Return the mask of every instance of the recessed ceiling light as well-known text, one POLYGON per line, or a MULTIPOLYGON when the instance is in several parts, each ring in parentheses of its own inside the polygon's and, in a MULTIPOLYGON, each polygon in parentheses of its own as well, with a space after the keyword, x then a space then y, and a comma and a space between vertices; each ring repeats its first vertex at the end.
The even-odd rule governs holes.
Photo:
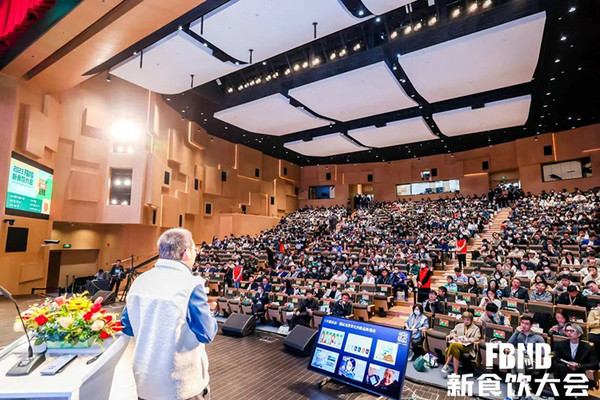
POLYGON ((309 64, 308 65, 308 61, 304 61, 302 64, 303 69, 304 68, 307 68, 309 64))
POLYGON ((483 8, 489 8, 487 7, 491 6, 492 2, 491 0, 485 0, 483 4, 483 8))
POLYGON ((564 41, 568 38, 564 35, 563 35, 560 37, 560 41, 564 41))
POLYGON ((421 22, 419 22, 415 25, 414 30, 416 31, 420 30, 422 26, 421 22))
POLYGON ((469 10, 469 12, 473 12, 477 10, 478 6, 476 2, 474 2, 470 5, 469 10))
POLYGON ((358 15, 361 16, 365 15, 364 14, 364 12, 362 9, 358 11, 358 15))
POLYGON ((437 18, 438 17, 434 16, 428 20, 428 25, 431 26, 436 24, 437 22, 437 18))
POLYGON ((412 27, 409 25, 405 27, 404 30, 404 34, 408 34, 412 31, 412 27))
POLYGON ((398 34, 397 31, 394 30, 390 35, 391 39, 395 39, 396 38, 398 34))
POLYGON ((167 97, 167 101, 170 101, 172 99, 168 98, 167 97))
POLYGON ((461 9, 457 8, 452 12, 452 17, 454 17, 454 18, 459 16, 460 14, 460 10, 461 9))
POLYGON ((576 7, 574 6, 573 6, 571 8, 570 6, 569 13, 575 12, 573 11, 576 11, 576 7))
POLYGON ((379 18, 378 16, 375 21, 378 22, 382 21, 381 20, 380 16, 379 18))
POLYGON ((553 62, 558 63, 560 62, 560 59, 556 58, 558 59, 554 59, 556 60, 553 62))
POLYGON ((264 67, 266 65, 266 61, 263 61, 262 64, 264 67))
POLYGON ((181 30, 183 29, 181 25, 178 27, 178 30, 182 31, 181 30))

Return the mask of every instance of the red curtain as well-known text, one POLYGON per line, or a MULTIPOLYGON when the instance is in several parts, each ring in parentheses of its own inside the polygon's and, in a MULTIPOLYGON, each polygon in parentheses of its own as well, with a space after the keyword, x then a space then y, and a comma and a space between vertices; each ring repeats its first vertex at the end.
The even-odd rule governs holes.
POLYGON ((53 6, 56 0, 0 0, 0 51, 5 50, 13 45, 21 34, 25 32, 30 25, 41 18, 46 11, 53 6))

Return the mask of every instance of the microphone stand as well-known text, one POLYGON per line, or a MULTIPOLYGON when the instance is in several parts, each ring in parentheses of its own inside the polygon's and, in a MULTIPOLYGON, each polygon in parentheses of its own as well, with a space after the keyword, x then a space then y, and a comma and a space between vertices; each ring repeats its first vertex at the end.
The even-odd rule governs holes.
POLYGON ((6 374, 8 376, 21 376, 30 374, 35 369, 44 362, 46 358, 45 353, 46 352, 34 355, 32 345, 18 305, 11 293, 1 286, 0 287, 0 294, 9 299, 13 302, 16 308, 18 315, 23 327, 28 343, 28 356, 18 361, 6 374))

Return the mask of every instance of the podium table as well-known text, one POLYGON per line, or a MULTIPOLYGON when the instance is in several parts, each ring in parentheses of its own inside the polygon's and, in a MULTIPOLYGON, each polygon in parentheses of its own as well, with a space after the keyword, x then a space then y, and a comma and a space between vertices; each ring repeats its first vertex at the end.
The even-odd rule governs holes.
POLYGON ((121 335, 109 342, 105 342, 102 350, 97 346, 87 349, 49 349, 46 355, 46 361, 37 368, 31 374, 24 376, 6 376, 6 372, 27 353, 27 342, 25 336, 18 339, 0 352, 0 399, 24 399, 97 400, 109 400, 115 368, 128 345, 130 337, 121 335), (52 376, 41 375, 41 371, 59 356, 66 354, 79 354, 76 358, 68 364, 62 372, 52 376), (102 355, 95 361, 88 365, 87 361, 103 351, 102 355))

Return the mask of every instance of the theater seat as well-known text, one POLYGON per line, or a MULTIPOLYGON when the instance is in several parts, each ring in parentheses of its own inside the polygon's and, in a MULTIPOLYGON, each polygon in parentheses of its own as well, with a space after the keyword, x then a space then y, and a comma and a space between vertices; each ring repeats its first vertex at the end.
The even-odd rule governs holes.
POLYGON ((354 319, 358 320, 359 321, 368 321, 370 320, 370 316, 369 312, 368 305, 364 304, 353 304, 353 309, 354 319))
POLYGON ((228 299, 228 303, 229 309, 231 312, 232 313, 242 313, 242 308, 239 299, 228 299))
POLYGON ((313 315, 312 320, 313 324, 313 328, 318 329, 319 329, 320 326, 322 322, 323 317, 328 314, 326 312, 318 310, 314 310, 316 311, 313 311, 313 315))
POLYGON ((431 328, 426 331, 426 341, 428 350, 433 353, 439 355, 444 356, 447 345, 446 337, 446 333, 436 331, 431 328))
POLYGON ((219 297, 217 301, 217 309, 219 313, 220 314, 226 317, 230 314, 231 314, 231 311, 228 304, 228 299, 224 297, 219 297))
POLYGON ((277 326, 281 324, 282 324, 282 317, 281 308, 279 305, 275 304, 270 304, 267 309, 267 319, 275 325, 277 326))
POLYGON ((388 314, 386 314, 389 309, 390 297, 383 295, 379 294, 375 294, 374 297, 374 303, 375 309, 379 314, 380 317, 384 317, 388 314))

